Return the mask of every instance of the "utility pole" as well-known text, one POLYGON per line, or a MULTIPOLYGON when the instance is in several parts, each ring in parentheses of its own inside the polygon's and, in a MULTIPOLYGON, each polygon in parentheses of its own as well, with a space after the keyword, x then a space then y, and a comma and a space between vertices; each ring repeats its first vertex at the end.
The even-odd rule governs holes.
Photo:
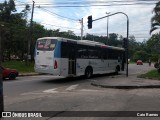
MULTIPOLYGON (((108 29, 109 19, 109 15, 107 18, 107 39, 106 44, 108 44, 108 37, 109 39, 108 34, 108 29)), ((111 14, 109 13, 111 12, 106 12, 107 15, 111 14)))
MULTIPOLYGON (((0 118, 2 118, 2 112, 4 111, 4 107, 3 94, 3 86, 2 73, 2 68, 0 67, 0 118)), ((1 27, 2 27, 4 26, 0 24, 0 64, 1 67, 2 57, 2 28, 1 27)))
POLYGON ((83 17, 80 21, 79 19, 81 26, 81 40, 83 40, 83 17))
POLYGON ((28 36, 29 34, 28 38, 29 37, 28 41, 28 45, 27 58, 27 63, 29 63, 29 61, 31 58, 31 43, 32 39, 33 27, 32 28, 33 24, 33 20, 34 6, 35 2, 33 0, 32 11, 30 25, 29 33, 28 36))

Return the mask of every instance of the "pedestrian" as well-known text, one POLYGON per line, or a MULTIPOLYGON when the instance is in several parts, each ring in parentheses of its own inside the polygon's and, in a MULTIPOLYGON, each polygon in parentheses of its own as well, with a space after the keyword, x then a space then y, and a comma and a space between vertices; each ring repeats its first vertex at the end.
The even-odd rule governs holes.
POLYGON ((149 58, 149 66, 151 66, 151 60, 149 58))

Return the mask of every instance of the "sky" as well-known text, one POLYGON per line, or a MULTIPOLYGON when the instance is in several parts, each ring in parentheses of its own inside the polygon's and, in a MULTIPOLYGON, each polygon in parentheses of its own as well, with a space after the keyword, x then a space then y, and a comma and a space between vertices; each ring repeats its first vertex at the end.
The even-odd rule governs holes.
MULTIPOLYGON (((106 12, 112 14, 118 12, 123 12, 128 15, 129 19, 129 36, 134 35, 136 39, 136 41, 141 42, 150 38, 150 33, 149 33, 151 26, 151 18, 154 16, 153 9, 155 7, 155 3, 159 1, 157 0, 44 0, 34 0, 35 4, 35 6, 33 20, 45 26, 46 27, 44 28, 56 30, 54 29, 60 29, 60 31, 67 31, 69 30, 74 31, 75 34, 80 36, 81 34, 81 25, 80 21, 83 17, 83 25, 84 35, 88 34, 92 34, 101 36, 106 36, 107 34, 107 18, 102 19, 100 20, 94 21, 92 25, 92 29, 88 29, 87 24, 88 16, 92 15, 92 19, 95 20, 95 19, 103 17, 107 15, 106 12)), ((127 33, 127 19, 125 15, 121 14, 117 14, 109 17, 108 26, 108 30, 109 34, 112 33, 116 33, 123 36, 124 37, 126 37, 127 33)), ((17 4, 17 9, 23 9, 24 5, 28 3, 32 5, 32 0, 15 0, 16 6, 17 4)), ((29 13, 28 18, 29 20, 31 16, 29 13)))

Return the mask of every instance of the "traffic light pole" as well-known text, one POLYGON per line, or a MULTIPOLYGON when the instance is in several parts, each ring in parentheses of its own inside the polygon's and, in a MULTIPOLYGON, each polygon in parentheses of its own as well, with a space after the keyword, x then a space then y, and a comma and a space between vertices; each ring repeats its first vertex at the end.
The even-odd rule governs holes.
POLYGON ((106 16, 93 20, 91 21, 93 22, 104 18, 118 14, 122 14, 126 16, 127 20, 127 41, 126 45, 127 43, 126 48, 126 63, 127 64, 126 68, 127 66, 126 71, 126 75, 128 78, 128 44, 129 40, 128 42, 129 38, 128 40, 129 34, 129 19, 128 15, 122 12, 115 12, 117 13, 110 14, 106 16))

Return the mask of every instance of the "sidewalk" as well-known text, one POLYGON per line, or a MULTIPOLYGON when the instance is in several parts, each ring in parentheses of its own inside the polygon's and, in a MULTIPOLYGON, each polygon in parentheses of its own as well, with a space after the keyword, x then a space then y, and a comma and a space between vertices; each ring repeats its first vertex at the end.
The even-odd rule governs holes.
POLYGON ((105 88, 109 88, 124 89, 129 89, 144 88, 160 88, 160 80, 145 79, 141 78, 137 78, 137 77, 132 75, 127 77, 124 75, 119 75, 117 76, 113 76, 108 78, 104 80, 95 80, 91 82, 91 85, 105 88))
POLYGON ((29 76, 41 75, 43 74, 37 73, 33 73, 35 72, 31 73, 19 73, 18 77, 29 76))

